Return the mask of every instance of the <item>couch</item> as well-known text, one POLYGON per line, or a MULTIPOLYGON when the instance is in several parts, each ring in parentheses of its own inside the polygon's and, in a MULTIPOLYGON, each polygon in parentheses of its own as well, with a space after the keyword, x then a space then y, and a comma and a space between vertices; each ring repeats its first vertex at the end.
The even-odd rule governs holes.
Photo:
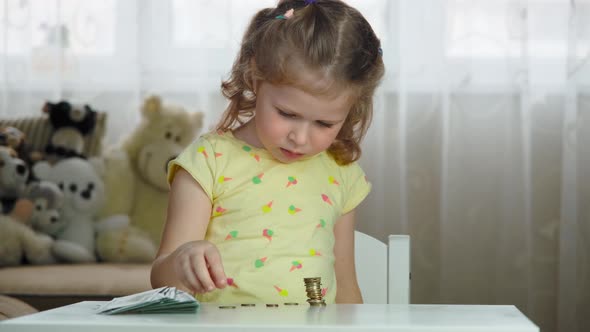
MULTIPOLYGON (((95 264, 82 264, 38 266, 26 265, 0 268, 0 320, 18 316, 41 310, 45 310, 85 300, 109 300, 113 298, 143 291, 151 288, 149 278, 150 264, 119 264, 97 263, 95 264)), ((0 127, 11 126, 18 128, 26 134, 27 141, 36 151, 42 151, 51 134, 52 130, 45 115, 13 119, 0 119, 0 127)), ((106 114, 99 112, 97 120, 97 125, 93 133, 85 139, 85 152, 86 156, 100 156, 102 149, 102 140, 105 134, 106 122, 106 114)))
MULTIPOLYGON (((6 297, 19 300, 40 311, 82 301, 90 301, 109 300, 115 297, 127 295, 151 289, 149 277, 150 269, 150 264, 122 264, 96 263, 94 264, 81 264, 37 266, 27 265, 0 268, 0 292, 5 298, 0 297, 0 308, 6 301, 6 297)), ((29 312, 25 310, 13 312, 12 317, 29 312)))

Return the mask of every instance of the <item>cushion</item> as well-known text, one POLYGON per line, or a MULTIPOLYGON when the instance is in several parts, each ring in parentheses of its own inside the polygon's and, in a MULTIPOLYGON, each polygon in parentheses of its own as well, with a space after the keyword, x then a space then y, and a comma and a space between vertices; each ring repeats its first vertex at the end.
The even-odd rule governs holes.
POLYGON ((55 265, 35 266, 31 265, 15 267, 7 267, 0 269, 0 293, 9 295, 13 294, 48 295, 97 295, 118 296, 151 289, 150 280, 150 264, 104 264, 95 264, 55 265))
MULTIPOLYGON (((50 137, 53 132, 53 128, 49 122, 47 115, 43 114, 38 116, 32 116, 9 119, 0 119, 0 127, 11 126, 19 129, 26 135, 25 139, 27 143, 33 151, 40 151, 44 152, 46 146, 49 142, 50 137)), ((83 154, 88 157, 99 156, 102 151, 102 142, 105 134, 107 114, 104 112, 97 112, 97 122, 93 132, 85 137, 84 148, 83 154)))
POLYGON ((50 308, 86 300, 109 300, 115 297, 141 292, 151 289, 150 278, 151 264, 119 264, 101 263, 97 264, 53 265, 38 266, 26 265, 15 267, 0 268, 0 293, 23 300, 39 310, 44 310, 50 308))
POLYGON ((0 321, 5 319, 18 317, 24 315, 31 314, 37 312, 37 310, 31 306, 24 302, 17 299, 6 296, 0 295, 0 321))

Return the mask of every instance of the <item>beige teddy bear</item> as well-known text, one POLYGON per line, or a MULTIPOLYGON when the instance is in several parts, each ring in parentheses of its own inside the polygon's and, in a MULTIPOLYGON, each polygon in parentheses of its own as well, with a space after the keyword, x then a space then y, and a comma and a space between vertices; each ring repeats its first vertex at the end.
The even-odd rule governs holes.
POLYGON ((0 267, 19 265, 24 262, 32 264, 51 264, 57 262, 51 250, 54 243, 53 239, 47 235, 36 232, 25 223, 29 220, 34 209, 33 203, 27 199, 21 199, 16 203, 11 215, 0 215, 0 267))
POLYGON ((134 227, 129 225, 129 217, 125 215, 115 215, 97 222, 96 227, 97 232, 96 243, 96 251, 101 261, 123 263, 151 263, 154 259, 156 255, 156 249, 154 244, 151 239, 143 232, 134 227))
POLYGON ((106 203, 100 214, 104 217, 115 215, 128 215, 130 219, 130 224, 147 233, 158 246, 165 221, 169 188, 166 177, 167 165, 170 160, 174 158, 195 139, 202 126, 203 113, 199 112, 188 112, 182 107, 163 104, 161 98, 157 96, 152 96, 146 99, 141 109, 142 120, 121 145, 105 153, 105 171, 106 203))

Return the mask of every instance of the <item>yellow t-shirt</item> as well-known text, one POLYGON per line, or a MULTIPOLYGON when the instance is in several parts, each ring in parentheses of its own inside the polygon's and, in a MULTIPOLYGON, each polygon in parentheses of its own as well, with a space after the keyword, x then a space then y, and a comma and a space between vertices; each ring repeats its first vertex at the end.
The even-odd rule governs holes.
POLYGON ((266 150, 253 147, 235 138, 231 132, 205 134, 185 149, 169 166, 168 181, 171 182, 177 169, 181 167, 190 173, 208 195, 212 203, 212 213, 205 239, 218 246, 230 287, 197 296, 200 301, 222 303, 282 303, 291 302, 304 303, 307 299, 303 277, 321 277, 322 289, 327 303, 334 303, 336 288, 333 247, 335 242, 333 231, 334 224, 340 216, 352 210, 367 196, 371 187, 358 163, 340 166, 325 151, 311 158, 287 164, 275 160, 266 150))

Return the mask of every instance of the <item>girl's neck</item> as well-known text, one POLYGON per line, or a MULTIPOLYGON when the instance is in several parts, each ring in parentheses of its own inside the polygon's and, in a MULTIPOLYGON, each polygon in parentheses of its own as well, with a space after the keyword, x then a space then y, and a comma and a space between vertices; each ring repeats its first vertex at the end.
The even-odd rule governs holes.
POLYGON ((245 142, 250 145, 257 148, 263 148, 262 142, 261 144, 256 133, 255 120, 251 119, 243 125, 236 129, 232 131, 234 137, 245 142))

